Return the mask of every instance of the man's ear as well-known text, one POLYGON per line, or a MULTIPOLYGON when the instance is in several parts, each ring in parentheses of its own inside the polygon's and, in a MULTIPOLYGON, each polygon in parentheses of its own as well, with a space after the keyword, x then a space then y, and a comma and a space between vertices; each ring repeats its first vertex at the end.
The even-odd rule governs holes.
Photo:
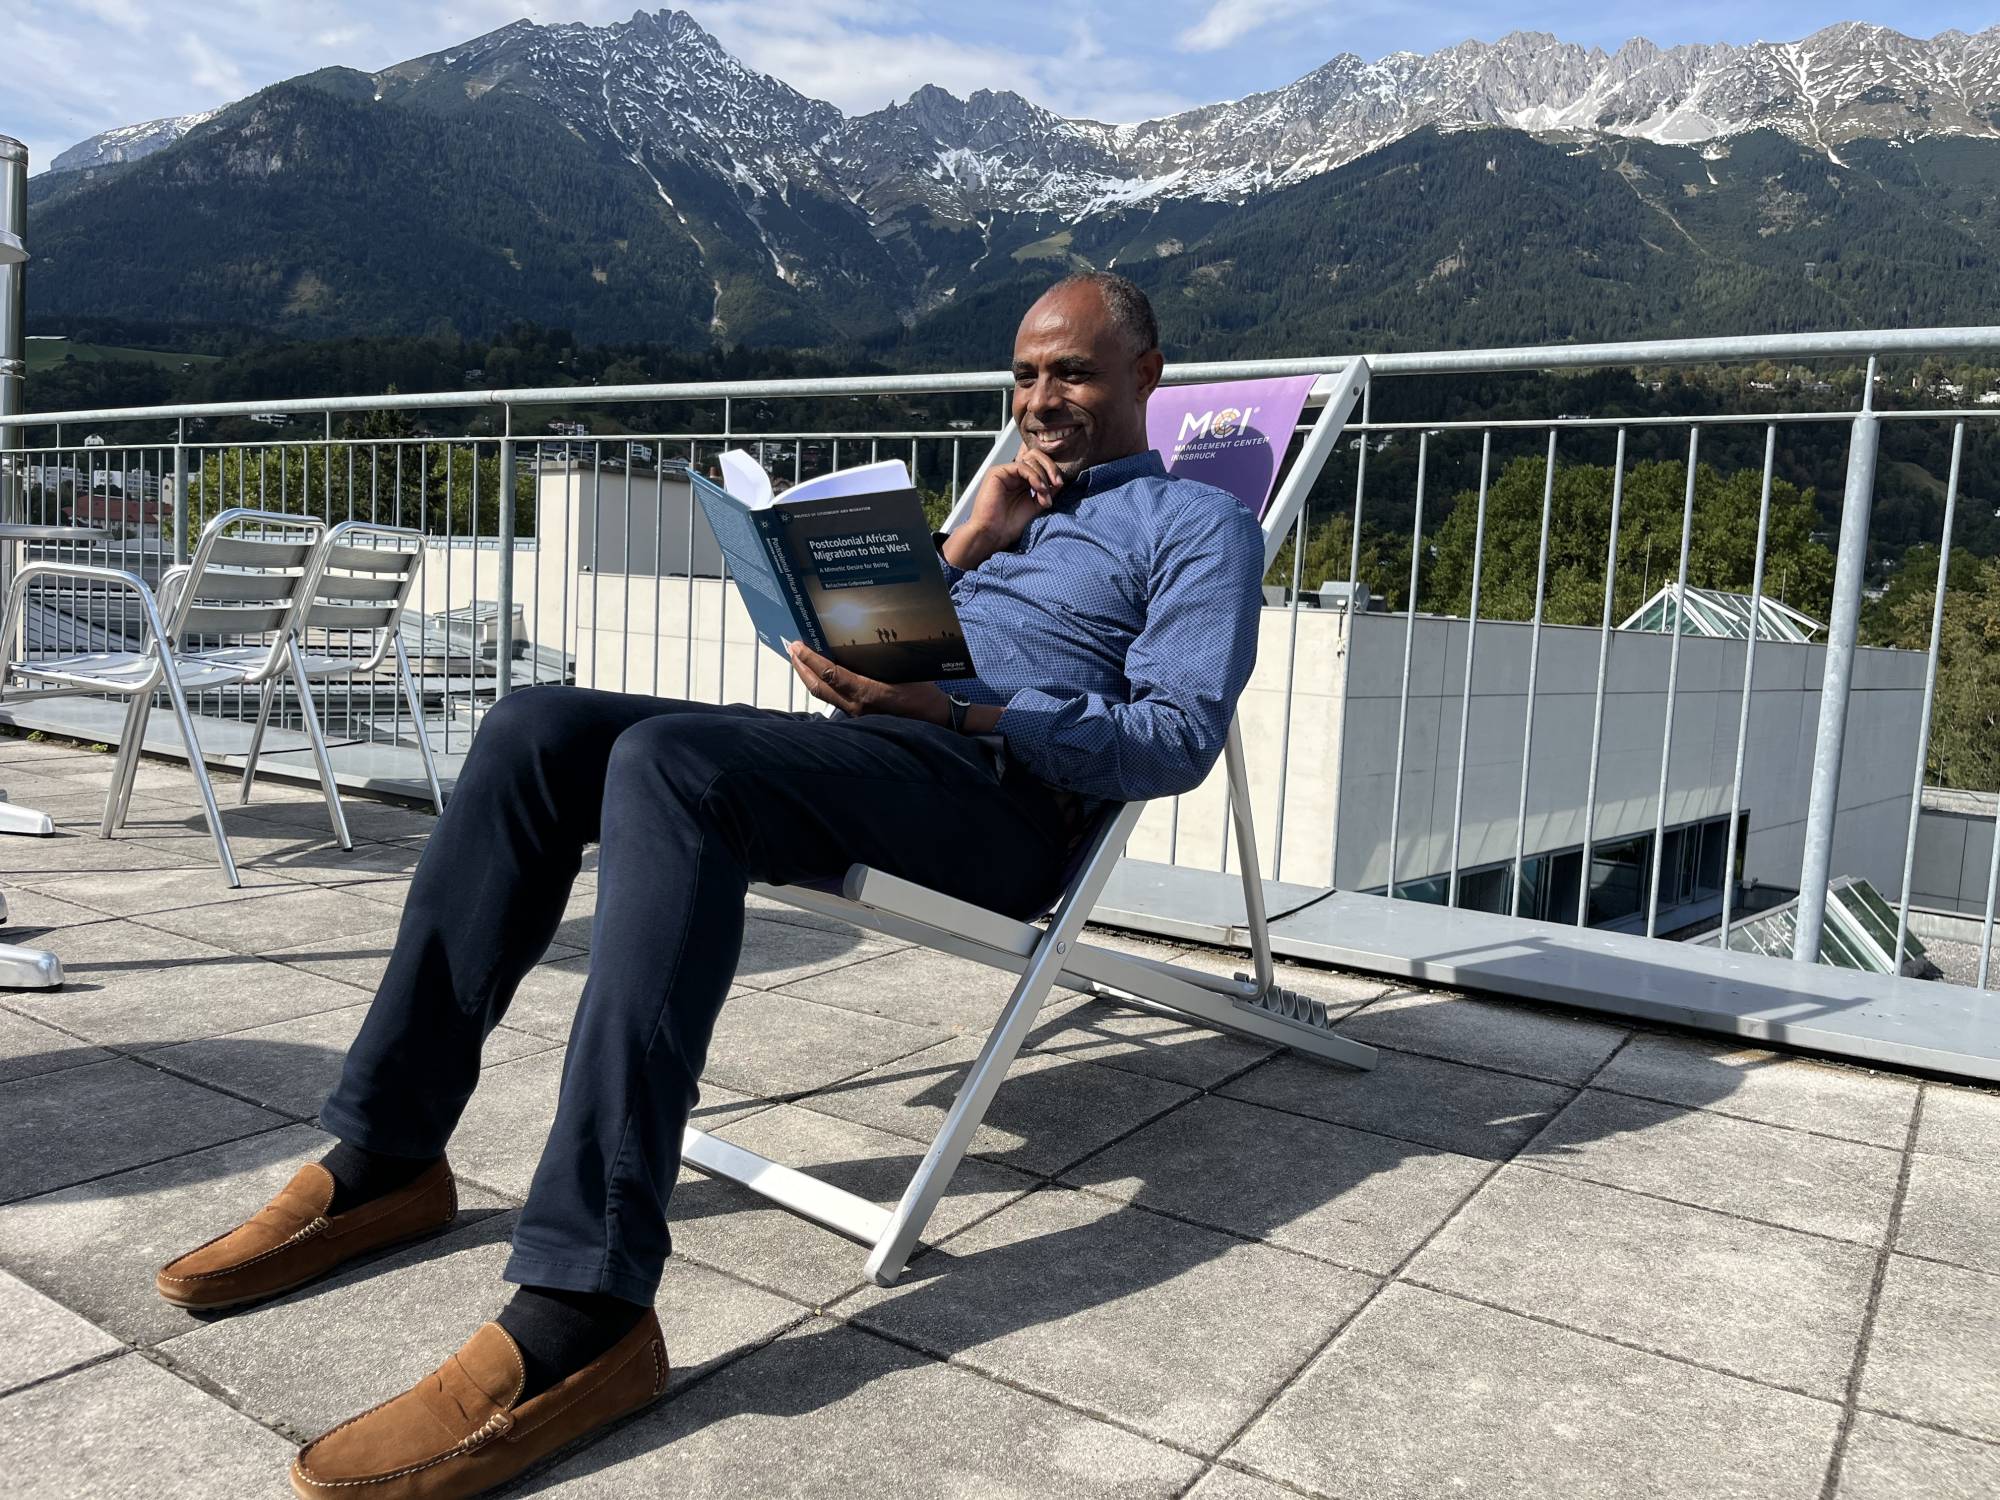
POLYGON ((1161 350, 1155 348, 1139 355, 1136 365, 1138 392, 1142 403, 1156 390, 1160 382, 1164 365, 1164 358, 1161 350))

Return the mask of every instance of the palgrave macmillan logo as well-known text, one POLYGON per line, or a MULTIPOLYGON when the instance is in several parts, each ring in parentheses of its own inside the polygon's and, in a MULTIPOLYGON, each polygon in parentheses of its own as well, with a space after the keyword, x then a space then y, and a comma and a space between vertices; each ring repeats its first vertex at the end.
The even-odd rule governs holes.
POLYGON ((1199 413, 1188 413, 1183 415, 1177 441, 1177 447, 1203 438, 1227 438, 1249 432, 1256 407, 1247 406, 1241 409, 1230 407, 1199 413))

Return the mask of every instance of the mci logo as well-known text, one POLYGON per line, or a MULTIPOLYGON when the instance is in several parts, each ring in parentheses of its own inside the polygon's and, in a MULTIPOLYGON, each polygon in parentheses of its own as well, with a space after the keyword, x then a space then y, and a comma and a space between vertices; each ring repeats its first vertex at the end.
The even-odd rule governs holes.
POLYGON ((1241 408, 1228 407, 1201 413, 1187 413, 1183 415, 1176 445, 1181 446, 1190 442, 1210 438, 1223 439, 1249 432, 1252 416, 1257 409, 1254 405, 1241 408))

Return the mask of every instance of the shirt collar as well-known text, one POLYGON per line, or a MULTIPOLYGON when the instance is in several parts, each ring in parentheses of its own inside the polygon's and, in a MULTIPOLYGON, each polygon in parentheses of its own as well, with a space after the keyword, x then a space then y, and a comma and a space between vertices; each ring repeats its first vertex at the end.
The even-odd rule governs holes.
POLYGON ((1103 462, 1080 471, 1076 477, 1063 491, 1065 498, 1080 499, 1141 478, 1164 477, 1167 472, 1162 458, 1156 450, 1148 449, 1134 454, 1103 462))

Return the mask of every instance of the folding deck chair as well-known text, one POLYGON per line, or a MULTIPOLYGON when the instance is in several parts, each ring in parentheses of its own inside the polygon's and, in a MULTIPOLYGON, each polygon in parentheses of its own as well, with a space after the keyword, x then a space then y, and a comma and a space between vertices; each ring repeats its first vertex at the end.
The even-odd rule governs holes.
MULTIPOLYGON (((788 1209, 871 1247, 865 1270, 872 1281, 886 1286, 898 1279, 1039 1012, 1057 987, 1281 1044, 1359 1070, 1374 1066, 1375 1050, 1333 1033, 1326 1006, 1276 984, 1240 727, 1232 718, 1224 753, 1254 972, 1233 980, 1089 945, 1078 938, 1144 808, 1138 803, 1109 806, 1086 840, 1044 927, 1004 916, 857 863, 847 871, 838 893, 805 886, 757 886, 759 893, 801 908, 1020 975, 920 1167, 892 1210, 690 1126, 684 1134, 684 1160, 706 1173, 738 1182, 788 1209)), ((1307 404, 1319 411, 1289 475, 1262 516, 1268 569, 1370 377, 1366 363, 1357 359, 1336 376, 1321 376, 1307 404)), ((961 496, 949 524, 962 520, 987 472, 1019 451, 1019 434, 1010 422, 961 496)))

